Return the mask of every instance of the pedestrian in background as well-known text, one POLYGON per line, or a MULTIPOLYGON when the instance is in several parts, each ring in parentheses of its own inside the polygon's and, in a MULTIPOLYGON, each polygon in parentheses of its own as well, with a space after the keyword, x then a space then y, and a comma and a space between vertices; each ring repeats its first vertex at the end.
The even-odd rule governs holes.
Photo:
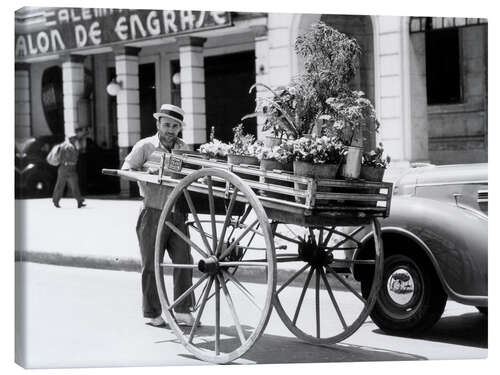
MULTIPOLYGON (((136 228, 140 248, 142 264, 142 274, 143 314, 146 324, 157 326, 162 326, 166 324, 162 317, 162 309, 157 290, 154 269, 154 263, 155 243, 157 228, 162 211, 158 209, 144 206, 139 216, 136 228)), ((182 129, 184 111, 175 105, 163 104, 159 112, 152 114, 155 118, 158 132, 153 136, 139 140, 125 160, 121 170, 142 170, 150 155, 155 151, 170 153, 173 149, 188 149, 185 143, 178 136, 182 129)), ((169 231, 162 239, 163 249, 159 259, 163 259, 166 246, 169 255, 174 263, 187 264, 193 263, 189 245, 176 234, 169 231)), ((184 292, 192 286, 192 269, 174 268, 173 274, 174 284, 174 300, 181 296, 184 292)), ((174 308, 176 321, 181 325, 193 326, 194 318, 191 312, 193 305, 193 294, 190 298, 186 298, 174 308)), ((189 237, 185 213, 175 212, 168 218, 185 236, 189 237)), ((139 182, 140 194, 144 197, 144 192, 139 182)))
POLYGON ((75 135, 69 135, 63 143, 55 145, 47 157, 47 160, 50 164, 58 166, 57 180, 54 189, 52 199, 55 207, 60 208, 59 202, 63 195, 66 184, 70 187, 74 198, 76 199, 78 209, 86 206, 80 191, 78 175, 76 167, 78 161, 79 151, 76 146, 77 138, 75 135))

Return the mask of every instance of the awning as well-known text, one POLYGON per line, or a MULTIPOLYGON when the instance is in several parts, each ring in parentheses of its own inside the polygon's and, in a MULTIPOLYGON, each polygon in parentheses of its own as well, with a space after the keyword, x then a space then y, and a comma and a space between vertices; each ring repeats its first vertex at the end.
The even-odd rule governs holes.
POLYGON ((441 29, 461 27, 474 26, 482 24, 487 24, 487 18, 464 18, 442 17, 410 17, 410 33, 415 33, 441 29))

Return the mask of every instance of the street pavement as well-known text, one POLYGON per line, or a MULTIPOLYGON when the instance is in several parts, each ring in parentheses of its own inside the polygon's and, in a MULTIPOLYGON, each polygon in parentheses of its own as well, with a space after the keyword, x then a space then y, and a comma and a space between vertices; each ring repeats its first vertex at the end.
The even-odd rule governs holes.
MULTIPOLYGON (((16 333, 17 362, 28 368, 52 368, 85 367, 187 365, 207 365, 191 355, 178 341, 169 329, 149 327, 143 323, 140 305, 140 278, 139 273, 47 265, 28 262, 16 262, 16 333)), ((422 338, 406 338, 385 335, 368 319, 354 335, 337 345, 319 346, 301 342, 290 333, 274 310, 264 333, 251 350, 237 360, 235 364, 270 363, 300 363, 374 361, 397 361, 435 359, 466 359, 487 358, 487 318, 473 308, 449 301, 442 319, 422 338)), ((264 284, 248 284, 255 293, 264 293, 264 284)), ((339 305, 344 306, 346 293, 338 292, 339 305)), ((301 288, 291 288, 296 300, 301 288)), ((205 325, 210 326, 210 319, 204 315, 203 320, 205 325)))

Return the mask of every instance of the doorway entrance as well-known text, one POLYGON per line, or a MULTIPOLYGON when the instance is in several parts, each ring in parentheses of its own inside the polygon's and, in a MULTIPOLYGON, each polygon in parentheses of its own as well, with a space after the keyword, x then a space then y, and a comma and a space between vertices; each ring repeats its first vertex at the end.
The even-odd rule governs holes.
MULTIPOLYGON (((206 127, 208 141, 211 127, 215 127, 215 137, 221 141, 230 142, 233 137, 232 128, 239 124, 242 117, 254 111, 255 107, 255 92, 248 94, 249 89, 255 82, 255 54, 253 50, 245 52, 209 57, 204 58, 205 71, 206 127)), ((256 135, 256 119, 245 120, 245 132, 256 135)))
POLYGON ((139 64, 139 90, 140 112, 140 123, 141 127, 140 134, 141 138, 152 136, 157 132, 156 121, 152 115, 157 111, 155 73, 155 63, 139 64))

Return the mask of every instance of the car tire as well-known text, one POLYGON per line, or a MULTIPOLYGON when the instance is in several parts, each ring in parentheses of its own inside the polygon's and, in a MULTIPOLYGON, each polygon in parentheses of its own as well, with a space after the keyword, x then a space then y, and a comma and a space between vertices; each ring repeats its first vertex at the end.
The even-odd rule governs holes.
MULTIPOLYGON (((440 318, 446 305, 447 297, 433 268, 428 260, 414 255, 398 254, 392 254, 385 258, 384 263, 383 280, 376 303, 370 315, 374 323, 385 332, 398 335, 412 335, 422 333, 434 325, 440 318)), ((369 293, 370 285, 362 280, 362 295, 369 293)))

